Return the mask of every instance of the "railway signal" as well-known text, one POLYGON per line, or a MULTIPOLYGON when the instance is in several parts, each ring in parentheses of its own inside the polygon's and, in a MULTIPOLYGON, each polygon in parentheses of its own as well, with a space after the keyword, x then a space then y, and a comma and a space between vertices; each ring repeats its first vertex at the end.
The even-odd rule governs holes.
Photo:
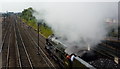
POLYGON ((41 22, 42 24, 43 20, 40 20, 42 21, 37 23, 38 27, 38 45, 37 50, 38 48, 38 53, 36 54, 40 55, 39 50, 39 37, 40 27, 39 29, 41 22))

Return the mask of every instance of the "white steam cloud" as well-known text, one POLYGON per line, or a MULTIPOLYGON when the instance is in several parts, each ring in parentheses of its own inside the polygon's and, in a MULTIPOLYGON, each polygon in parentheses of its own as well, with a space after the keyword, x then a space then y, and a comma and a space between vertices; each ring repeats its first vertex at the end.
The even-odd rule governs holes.
POLYGON ((66 44, 66 46, 76 46, 83 47, 87 45, 88 43, 91 46, 95 46, 97 44, 103 39, 105 38, 108 30, 105 28, 107 28, 106 19, 109 18, 117 19, 117 3, 109 2, 87 2, 89 3, 85 2, 64 2, 66 3, 61 2, 55 3, 56 2, 52 3, 43 3, 42 2, 41 7, 35 7, 34 9, 38 11, 37 15, 36 13, 34 14, 38 20, 44 19, 49 26, 52 27, 53 32, 54 30, 55 35, 62 37, 60 40, 66 44))

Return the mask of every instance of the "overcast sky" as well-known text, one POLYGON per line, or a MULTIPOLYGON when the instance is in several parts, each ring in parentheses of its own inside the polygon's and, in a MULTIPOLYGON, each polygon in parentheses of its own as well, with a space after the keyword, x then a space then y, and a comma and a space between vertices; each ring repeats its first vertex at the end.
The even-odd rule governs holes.
POLYGON ((120 0, 0 0, 0 12, 4 12, 8 11, 19 12, 26 8, 38 5, 38 3, 45 2, 117 2, 120 0))
POLYGON ((120 0, 0 0, 2 2, 39 2, 37 1, 42 2, 118 2, 120 0))

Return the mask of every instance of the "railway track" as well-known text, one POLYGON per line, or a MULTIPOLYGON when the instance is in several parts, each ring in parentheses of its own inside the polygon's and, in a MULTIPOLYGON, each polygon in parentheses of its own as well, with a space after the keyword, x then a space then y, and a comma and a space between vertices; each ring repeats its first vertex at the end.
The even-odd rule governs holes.
MULTIPOLYGON (((18 67, 19 63, 18 65, 17 56, 17 52, 19 51, 16 50, 16 46, 15 41, 16 43, 15 37, 14 24, 15 23, 11 23, 12 25, 11 24, 12 29, 11 27, 10 38, 10 43, 8 47, 8 51, 7 60, 7 67, 6 65, 7 68, 18 67)), ((15 21, 13 20, 12 18, 11 22, 15 21)))
MULTIPOLYGON (((30 49, 28 50, 29 52, 29 54, 33 54, 34 52, 34 55, 30 55, 34 57, 35 54, 39 53, 40 55, 37 56, 42 59, 40 61, 44 62, 43 63, 41 66, 39 62, 39 65, 37 66, 42 67, 47 67, 51 69, 52 68, 56 69, 54 68, 56 68, 49 58, 47 57, 49 56, 46 56, 45 52, 40 48, 35 40, 36 37, 31 36, 31 34, 27 31, 29 30, 25 28, 25 25, 24 27, 22 24, 17 24, 22 26, 18 26, 20 27, 21 27, 21 31, 24 31, 22 32, 26 35, 22 35, 25 36, 23 38, 27 39, 27 41, 31 42, 29 44, 30 48, 35 49, 32 53, 29 51, 30 49), (36 51, 35 52, 35 50, 36 50, 36 51)), ((33 60, 34 65, 35 64, 34 61, 36 60, 33 60)), ((33 57, 32 59, 34 59, 33 57)), ((35 59, 37 59, 36 57, 35 59)), ((26 45, 27 45, 27 44, 26 43, 26 45)), ((28 48, 29 48, 29 47, 28 46, 28 48)), ((31 51, 32 51, 33 50, 31 50, 31 51)), ((36 67, 36 66, 35 65, 35 67, 36 67)))
MULTIPOLYGON (((16 56, 17 55, 18 67, 21 69, 22 69, 22 65, 20 57, 20 54, 18 46, 18 42, 17 41, 15 43, 17 52, 16 56)), ((15 27, 15 23, 14 25, 15 37, 16 40, 17 40, 16 30, 15 27)))
POLYGON ((120 57, 120 53, 119 55, 120 49, 119 51, 120 46, 119 48, 119 43, 117 42, 118 43, 114 42, 116 43, 111 42, 110 44, 109 40, 107 43, 106 41, 101 43, 98 45, 99 48, 106 52, 114 57, 120 57))
POLYGON ((3 57, 2 61, 3 59, 2 63, 2 67, 3 69, 14 68, 18 68, 22 69, 26 68, 33 69, 38 68, 42 68, 42 67, 46 68, 46 67, 50 69, 54 69, 56 68, 46 55, 44 51, 38 46, 37 45, 36 41, 35 41, 33 36, 31 39, 31 36, 29 32, 23 28, 21 28, 23 27, 19 24, 20 20, 18 20, 16 16, 12 15, 14 16, 10 16, 10 19, 9 17, 8 23, 5 24, 4 29, 5 29, 4 31, 2 47, 2 55, 3 53, 2 57, 3 55, 2 59, 3 57), (38 51, 40 55, 37 55, 38 51))
POLYGON ((33 67, 28 54, 24 45, 24 43, 21 36, 19 29, 18 30, 17 26, 14 21, 15 21, 14 18, 14 16, 12 16, 10 17, 14 19, 10 19, 12 20, 8 23, 6 24, 10 24, 5 26, 6 27, 5 30, 6 31, 3 38, 2 47, 2 68, 5 69, 12 68, 16 68, 16 67, 21 69, 28 68, 33 69, 33 67))
POLYGON ((120 42, 116 42, 108 41, 103 41, 102 44, 110 47, 116 49, 114 50, 119 50, 120 49, 119 44, 120 46, 120 42))
POLYGON ((25 45, 21 36, 20 31, 16 23, 15 26, 16 24, 15 28, 16 30, 17 44, 17 49, 19 52, 19 61, 21 68, 28 68, 33 69, 33 66, 27 51, 25 45))
POLYGON ((2 67, 6 67, 7 66, 7 62, 8 58, 6 58, 8 55, 9 46, 10 42, 10 35, 6 35, 9 33, 10 33, 11 29, 11 24, 8 28, 7 30, 6 28, 6 32, 3 38, 2 45, 1 44, 2 48, 2 67), (4 61, 3 62, 3 60, 4 60, 4 61))
MULTIPOLYGON (((49 59, 49 61, 53 61, 54 62, 54 61, 50 56, 48 53, 47 51, 46 53, 45 46, 46 38, 39 34, 40 38, 39 36, 39 46, 40 44, 39 48, 41 48, 41 49, 44 53, 46 57, 49 57, 46 59, 49 59)), ((28 32, 30 37, 33 37, 33 39, 36 43, 37 46, 38 40, 38 33, 36 33, 36 32, 33 28, 29 28, 25 27, 27 30, 26 31, 28 32)), ((55 67, 59 68, 59 64, 58 63, 52 63, 52 65, 56 65, 53 67, 55 67)))
POLYGON ((38 57, 37 52, 37 51, 34 46, 36 46, 32 43, 34 42, 29 39, 31 38, 27 36, 29 35, 24 32, 25 29, 22 29, 20 25, 18 23, 19 27, 20 31, 21 31, 23 40, 25 43, 26 51, 27 49, 29 56, 32 58, 30 58, 32 63, 34 67, 38 67, 42 66, 40 67, 44 66, 45 63, 41 62, 42 59, 38 57), (23 33, 24 33, 24 34, 23 35, 23 33), (41 65, 41 63, 42 63, 42 64, 41 65))
POLYGON ((9 29, 11 24, 9 23, 8 22, 8 18, 5 18, 2 22, 2 39, 3 43, 6 36, 6 34, 9 29))
POLYGON ((120 42, 119 38, 115 37, 108 37, 110 38, 106 38, 105 40, 115 42, 120 42))

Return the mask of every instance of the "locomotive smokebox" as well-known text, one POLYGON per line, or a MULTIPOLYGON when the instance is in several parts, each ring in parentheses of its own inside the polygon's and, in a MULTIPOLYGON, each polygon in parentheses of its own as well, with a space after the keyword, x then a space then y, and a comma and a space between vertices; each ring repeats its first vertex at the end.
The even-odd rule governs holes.
POLYGON ((76 54, 74 55, 78 56, 84 60, 87 61, 95 60, 96 58, 95 59, 96 56, 94 52, 95 51, 89 50, 85 47, 73 46, 70 47, 66 48, 65 51, 67 53, 70 55, 71 54, 76 54))
POLYGON ((86 51, 81 57, 82 59, 88 62, 89 61, 95 60, 96 58, 96 54, 92 51, 86 51))

